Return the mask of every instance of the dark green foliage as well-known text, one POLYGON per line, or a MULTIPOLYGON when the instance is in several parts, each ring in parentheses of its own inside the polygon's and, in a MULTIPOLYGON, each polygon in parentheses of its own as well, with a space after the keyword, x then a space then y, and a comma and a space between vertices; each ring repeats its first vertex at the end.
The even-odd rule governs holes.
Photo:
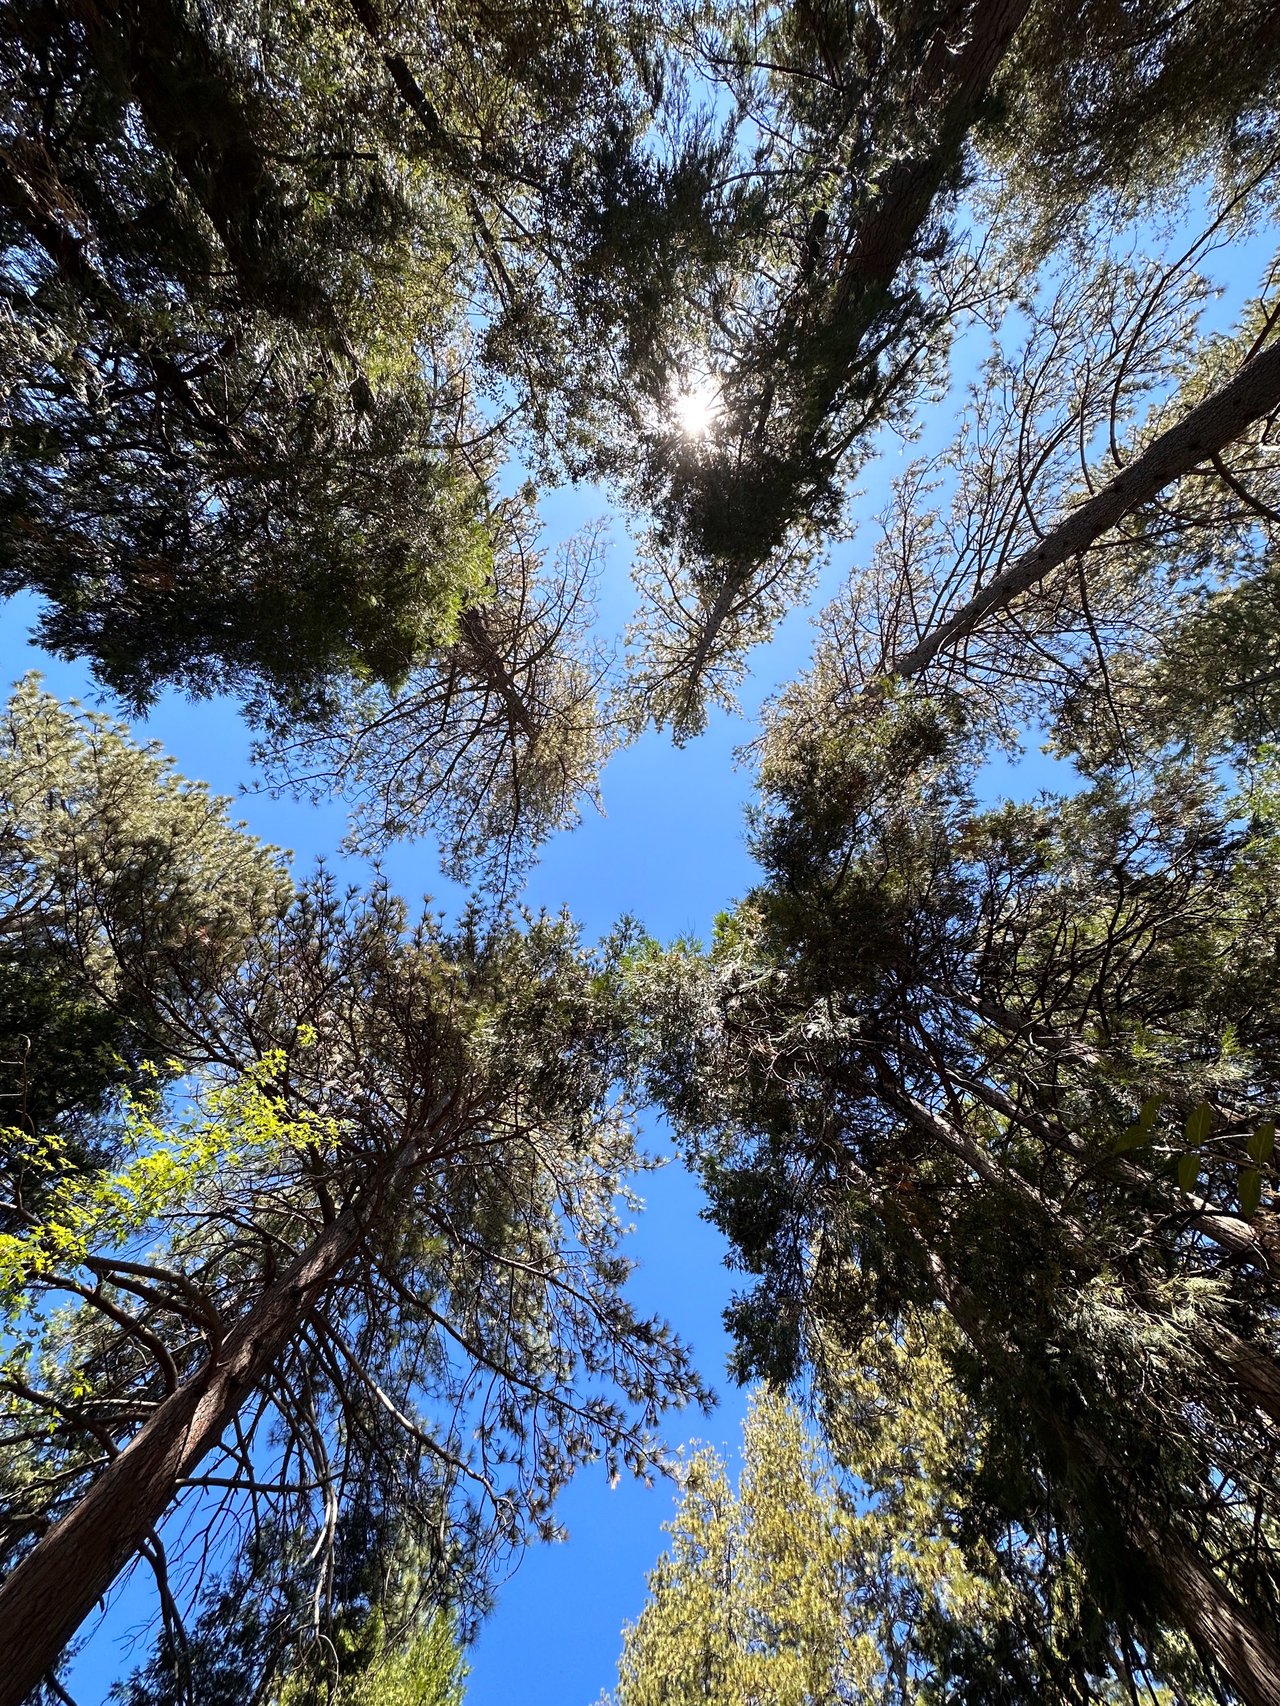
MULTIPOLYGON (((1082 1676, 1107 1669, 1112 1643, 1146 1648, 1161 1628, 1183 1628, 1220 1665, 1204 1606, 1218 1592, 1258 1631, 1273 1628, 1280 1603, 1280 1538, 1270 1452, 1280 1399, 1273 1345, 1277 1310, 1272 1219, 1241 1219, 1237 1181, 1256 1127, 1280 1102, 1275 946, 1280 939, 1280 889, 1273 822, 1239 822, 1202 773, 1168 770, 1135 799, 1106 783, 1079 797, 979 813, 967 795, 963 748, 938 754, 936 719, 909 700, 891 703, 857 733, 774 740, 755 846, 768 878, 740 904, 703 965, 682 951, 637 969, 650 1015, 649 1082, 682 1131, 742 1269, 758 1278, 731 1311, 740 1374, 788 1379, 824 1345, 852 1348, 872 1332, 943 1306, 958 1327, 948 1366, 985 1429, 980 1467, 957 1493, 962 1519, 990 1538, 1012 1523, 1043 1549, 1056 1534, 1083 1583, 1068 1637, 1082 1676), (1202 1196, 1188 1202, 1175 1183, 1187 1116, 1207 1102, 1214 1126, 1202 1141, 1202 1196), (1149 1147, 1118 1155, 1118 1139, 1155 1096, 1149 1147), (1188 1589, 1180 1561, 1193 1554, 1219 1587, 1188 1589)), ((980 1669, 955 1677, 981 1699, 992 1660, 960 1649, 946 1663, 980 1669)))
POLYGON ((758 278, 739 286, 751 312, 728 310, 733 326, 708 327, 710 364, 720 391, 722 414, 709 447, 672 446, 664 463, 665 490, 658 504, 660 544, 726 565, 763 562, 778 550, 799 519, 828 520, 838 505, 834 481, 849 452, 894 406, 946 318, 946 307, 919 284, 921 253, 941 243, 938 215, 960 182, 961 147, 972 112, 947 84, 938 42, 956 19, 941 6, 872 8, 822 5, 789 9, 768 22, 749 14, 729 19, 715 69, 738 101, 741 119, 768 127, 751 164, 760 177, 762 257, 775 285, 758 278), (886 201, 892 230, 878 228, 886 201))
POLYGON ((379 137, 358 135, 359 97, 371 74, 357 59, 336 65, 332 19, 292 38, 268 32, 279 61, 254 63, 249 13, 231 12, 216 35, 180 0, 147 0, 78 17, 35 0, 6 14, 3 71, 9 145, 0 178, 9 410, 5 484, 0 495, 0 591, 35 588, 49 601, 39 634, 53 650, 90 657, 105 683, 138 706, 171 680, 193 691, 262 689, 304 713, 329 676, 357 671, 395 682, 424 649, 448 637, 459 599, 480 580, 475 481, 453 464, 445 424, 458 400, 423 364, 432 343, 445 359, 454 299, 444 280, 451 242, 449 197, 407 177, 379 137))
POLYGON ((277 854, 245 835, 227 816, 226 803, 178 777, 160 754, 130 742, 117 724, 64 709, 31 678, 19 687, 0 722, 0 1124, 34 1135, 57 1132, 83 1161, 110 1144, 111 1118, 121 1091, 136 1091, 210 1058, 210 1040, 202 1030, 210 1008, 286 905, 291 889, 277 854))
POLYGON ((1090 0, 1067 9, 1051 4, 1035 6, 997 83, 999 105, 981 140, 1009 175, 1025 223, 1028 204, 1040 217, 1046 237, 1061 238, 1062 222, 1099 198, 1109 214, 1179 198, 1206 170, 1233 185, 1246 185, 1274 156, 1273 118, 1280 77, 1275 11, 1266 0, 1090 0))

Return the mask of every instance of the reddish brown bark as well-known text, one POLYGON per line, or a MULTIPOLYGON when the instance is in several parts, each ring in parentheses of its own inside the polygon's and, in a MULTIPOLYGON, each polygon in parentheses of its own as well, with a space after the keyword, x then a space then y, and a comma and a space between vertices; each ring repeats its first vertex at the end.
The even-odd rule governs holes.
POLYGON ((56 1662, 69 1640, 158 1524, 184 1479, 217 1443, 243 1403, 288 1344, 309 1311, 357 1250, 368 1218, 358 1203, 346 1209, 263 1296, 229 1335, 220 1353, 162 1404, 65 1517, 38 1544, 0 1587, 0 1706, 19 1706, 56 1662))

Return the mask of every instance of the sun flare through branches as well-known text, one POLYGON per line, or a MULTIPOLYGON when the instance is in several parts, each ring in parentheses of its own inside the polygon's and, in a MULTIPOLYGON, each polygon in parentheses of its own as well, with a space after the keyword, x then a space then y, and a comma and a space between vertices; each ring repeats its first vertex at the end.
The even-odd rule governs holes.
POLYGON ((722 413, 719 388, 709 377, 687 374, 678 385, 673 387, 671 409, 672 416, 681 433, 689 439, 704 439, 712 434, 722 413))

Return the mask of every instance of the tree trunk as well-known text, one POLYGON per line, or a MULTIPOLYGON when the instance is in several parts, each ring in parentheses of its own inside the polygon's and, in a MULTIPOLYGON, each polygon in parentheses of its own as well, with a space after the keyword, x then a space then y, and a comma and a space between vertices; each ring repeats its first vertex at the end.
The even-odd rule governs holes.
MULTIPOLYGON (((865 336, 883 309, 883 299, 908 258, 948 173, 953 169, 998 70, 1029 8, 1030 0, 958 0, 943 18, 905 104, 913 116, 933 125, 928 148, 889 169, 879 183, 876 199, 851 234, 839 267, 831 304, 824 314, 816 339, 823 350, 839 349, 839 359, 818 362, 806 376, 804 411, 789 437, 788 455, 801 460, 810 454, 847 381, 864 359, 865 336)), ((708 609, 687 669, 686 706, 692 703, 712 649, 736 599, 758 566, 758 553, 723 565, 724 581, 708 609)), ((775 380, 769 380, 755 429, 756 440, 762 439, 775 396, 775 380)), ((783 349, 792 342, 798 312, 794 307, 783 319, 777 347, 783 349)), ((774 523, 764 518, 760 527, 768 532, 774 523)))
POLYGON ((872 208, 853 236, 841 267, 836 299, 838 313, 846 312, 858 294, 890 285, 911 248, 937 194, 989 92, 990 85, 1028 11, 1030 0, 979 0, 974 6, 957 5, 940 27, 910 94, 911 117, 937 113, 934 146, 922 157, 904 159, 887 172, 872 208), (967 28, 969 36, 958 45, 956 39, 967 28))
POLYGON ((266 1292, 228 1336, 219 1357, 206 1363, 184 1386, 165 1400, 67 1515, 49 1531, 0 1586, 0 1650, 6 1661, 0 1676, 0 1706, 19 1706, 53 1667, 76 1630, 159 1523, 184 1478, 216 1444, 252 1390, 287 1346, 308 1312, 356 1251, 368 1220, 368 1209, 360 1201, 349 1206, 266 1292))
POLYGON ((530 709, 508 665, 495 645, 485 618, 483 605, 477 604, 464 610, 459 620, 459 652, 472 675, 485 684, 500 701, 507 713, 512 729, 519 729, 532 744, 537 740, 538 729, 530 709))
POLYGON ((1195 1647, 1212 1658, 1230 1679, 1244 1706, 1280 1706, 1280 1653, 1273 1636, 1263 1630, 1202 1560, 1166 1532, 1160 1532, 1139 1522, 1134 1524, 1136 1542, 1160 1576, 1195 1647))
POLYGON ((1082 553, 1141 504, 1239 438, 1250 425, 1280 408, 1280 341, 1250 358, 1229 383, 1197 405, 1178 423, 1157 438, 1097 494, 1068 515, 1033 548, 992 579, 955 612, 884 670, 884 678, 907 678, 923 672, 939 653, 968 637, 984 619, 1082 553))

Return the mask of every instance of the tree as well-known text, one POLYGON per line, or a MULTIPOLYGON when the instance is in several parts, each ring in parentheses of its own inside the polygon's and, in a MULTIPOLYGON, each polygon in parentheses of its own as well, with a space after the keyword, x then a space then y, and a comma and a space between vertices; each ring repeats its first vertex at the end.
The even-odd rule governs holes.
POLYGON ((1027 7, 1011 4, 877 8, 827 5, 782 11, 730 10, 703 50, 706 66, 735 102, 744 137, 760 139, 740 169, 761 182, 760 238, 708 302, 702 323, 663 364, 658 419, 636 487, 658 516, 650 557, 639 578, 646 606, 633 632, 637 686, 655 717, 682 738, 701 728, 708 694, 723 697, 741 672, 741 654, 764 636, 807 581, 816 535, 839 512, 838 483, 855 472, 873 427, 903 411, 933 375, 949 324, 982 287, 947 232, 944 218, 956 195, 967 137, 1027 7), (716 419, 704 438, 683 439, 672 419, 671 397, 679 384, 714 388, 716 419))
MULTIPOLYGON (((174 1058, 203 1063, 209 1059, 208 1015, 289 902, 293 888, 276 852, 256 842, 228 818, 227 802, 176 776, 154 747, 138 747, 116 723, 62 707, 30 677, 14 692, 0 726, 0 1062, 3 1119, 28 1135, 57 1133, 68 1145, 63 1158, 87 1157, 109 1139, 119 1093, 142 1088, 144 1062, 170 1077, 174 1058)), ((5 1169, 16 1206, 40 1183, 9 1172, 5 1169)))
MULTIPOLYGON (((340 1688, 337 1699, 345 1706, 463 1706, 466 1666, 445 1622, 437 1619, 403 1646, 374 1658, 354 1681, 340 1688)), ((285 1694, 281 1706, 293 1706, 292 1696, 285 1694)))
POLYGON ((536 516, 529 491, 491 515, 494 573, 488 594, 463 612, 453 644, 416 669, 397 692, 370 682, 335 690, 325 716, 301 727, 286 719, 275 720, 257 754, 280 785, 316 799, 338 792, 352 803, 351 843, 374 855, 393 841, 435 825, 450 872, 459 877, 482 866, 490 893, 501 895, 546 835, 577 821, 584 798, 595 798, 600 769, 614 741, 597 694, 609 664, 590 632, 593 587, 603 549, 598 529, 567 543, 549 574, 536 545, 536 516))
POLYGON ((1087 0, 1070 8, 1034 7, 996 81, 996 112, 979 135, 980 146, 1004 177, 1003 197, 1041 245, 1059 242, 1064 226, 1100 213, 1112 227, 1137 211, 1181 201, 1190 185, 1207 177, 1222 186, 1249 182, 1260 160, 1274 155, 1269 120, 1280 68, 1266 0, 1227 5, 1208 0, 1185 6, 1154 0, 1116 6, 1111 0, 1087 0))
POLYGON ((1185 1628, 1207 1677, 1226 1676, 1243 1702, 1269 1702, 1280 1686, 1274 1630, 1279 1581, 1272 1455, 1280 1408, 1273 1220, 1267 1196, 1276 1101, 1273 941, 1277 886, 1273 821, 1241 819, 1207 772, 1177 766, 1148 775, 1137 795, 1105 780, 1080 796, 982 813, 972 803, 954 708, 895 696, 875 722, 807 730, 771 753, 755 846, 768 878, 726 919, 706 960, 678 948, 635 973, 650 1016, 650 1085, 681 1131, 742 1267, 758 1279, 732 1310, 743 1375, 791 1376, 820 1334, 847 1348, 926 1309, 943 1308, 957 1329, 950 1369, 985 1429, 983 1498, 1027 1534, 1057 1532, 1109 1634, 1088 1665, 1101 1675, 1114 1651, 1153 1651, 1162 1630, 1185 1628))
POLYGON ((88 1173, 62 1170, 57 1133, 9 1133, 18 1171, 50 1179, 34 1211, 11 1199, 16 1228, 0 1245, 13 1345, 3 1375, 6 1476, 0 1630, 21 1658, 4 1678, 2 1700, 22 1701, 123 1566, 145 1556, 171 1601, 161 1520, 181 1495, 212 1548, 230 1515, 247 1504, 259 1526, 312 1535, 313 1606, 324 1607, 337 1509, 363 1485, 420 1545, 435 1532, 481 1564, 530 1533, 552 1533, 554 1495, 578 1462, 600 1455, 645 1474, 660 1453, 653 1429, 664 1407, 704 1395, 685 1352, 663 1323, 636 1317, 624 1299, 618 1197, 638 1160, 625 1109, 612 1098, 620 1047, 615 944, 589 956, 566 919, 413 927, 385 886, 345 897, 323 875, 302 889, 211 997, 190 1052, 212 1075, 184 1084, 189 1116, 134 1101, 115 1140, 119 1164, 88 1173))
POLYGON ((1175 1677, 1183 1700, 1211 1698, 1183 1679, 1186 1652, 1125 1653, 1099 1675, 1080 1660, 1078 1628, 1091 1622, 1089 1599, 1053 1554, 1054 1537, 1033 1537, 979 1518, 971 1488, 982 1459, 983 1431, 947 1368, 947 1320, 925 1311, 898 1336, 881 1326, 856 1347, 831 1346, 820 1362, 826 1441, 812 1431, 792 1401, 765 1386, 754 1391, 744 1433, 742 1475, 735 1495, 725 1463, 712 1451, 701 1452, 683 1469, 683 1502, 668 1529, 673 1542, 649 1579, 649 1599, 639 1619, 625 1630, 614 1706, 713 1700, 787 1706, 818 1702, 911 1706, 942 1700, 1111 1702, 1128 1701, 1135 1676, 1163 1703, 1174 1698, 1152 1673, 1175 1677), (969 1693, 956 1692, 956 1671, 964 1667, 969 1693))
MULTIPOLYGON (((1280 501, 1274 452, 1277 412, 1273 414, 1129 525, 1127 559, 1110 572, 1103 600, 1122 611, 1142 580, 1153 584, 1159 599, 1144 598, 1135 632, 1114 621, 1104 653, 1083 647, 1043 702, 1042 718, 1088 768, 1118 766, 1163 750, 1201 751, 1232 759, 1246 773, 1257 751, 1276 738, 1280 717, 1274 694, 1274 562, 1280 501)), ((1242 351, 1257 346, 1270 330, 1275 305, 1266 295, 1247 315, 1237 336, 1212 341, 1185 384, 1192 396, 1211 387, 1242 351)))
POLYGON ((681 1469, 682 1503, 668 1529, 672 1543, 649 1579, 649 1599, 638 1621, 625 1629, 614 1706, 649 1706, 657 1702, 752 1701, 761 1706, 803 1706, 807 1703, 866 1701, 879 1663, 854 1597, 860 1583, 851 1520, 829 1461, 795 1409, 782 1396, 762 1390, 754 1394, 744 1428, 743 1472, 735 1494, 724 1462, 711 1450, 700 1452, 681 1469))

